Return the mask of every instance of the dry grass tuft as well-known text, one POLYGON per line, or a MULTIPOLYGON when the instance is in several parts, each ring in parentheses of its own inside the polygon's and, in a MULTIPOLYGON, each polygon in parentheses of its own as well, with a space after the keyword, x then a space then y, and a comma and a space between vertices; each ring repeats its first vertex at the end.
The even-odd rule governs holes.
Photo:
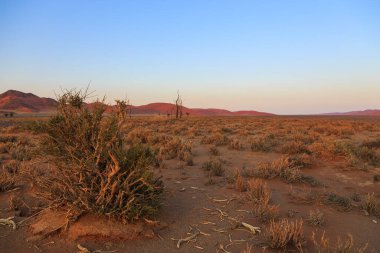
POLYGON ((248 188, 248 183, 246 179, 242 177, 240 172, 238 170, 235 176, 235 189, 241 192, 246 192, 248 188))
POLYGON ((325 217, 323 213, 317 209, 318 210, 310 210, 308 220, 307 218, 307 222, 311 225, 316 226, 323 226, 325 223, 325 217))
POLYGON ((362 247, 358 248, 354 248, 354 240, 352 236, 353 235, 348 234, 347 238, 343 242, 339 237, 335 245, 331 245, 329 241, 325 236, 324 232, 319 240, 315 238, 315 234, 313 232, 312 238, 316 253, 363 253, 366 251, 367 245, 365 245, 362 247))
POLYGON ((377 200, 376 199, 375 194, 373 193, 370 194, 368 193, 365 198, 364 201, 363 205, 363 209, 368 212, 369 215, 379 215, 380 208, 378 207, 380 206, 377 200))
POLYGON ((267 236, 270 247, 278 249, 285 249, 289 246, 293 246, 299 249, 302 249, 303 237, 303 219, 294 221, 296 222, 291 221, 290 223, 288 219, 282 219, 278 221, 271 221, 267 229, 267 236))
POLYGON ((217 146, 211 146, 209 149, 210 154, 214 156, 216 156, 220 155, 220 151, 218 150, 217 146))
POLYGON ((16 178, 14 174, 9 172, 6 170, 2 170, 0 173, 0 192, 3 192, 11 190, 15 188, 16 182, 16 178))
POLYGON ((250 201, 252 201, 255 206, 254 208, 254 212, 263 223, 268 222, 274 219, 278 216, 279 209, 279 205, 270 205, 271 193, 269 188, 266 183, 261 179, 251 179, 248 183, 247 196, 250 201))
POLYGON ((209 161, 205 162, 202 166, 202 168, 210 173, 210 176, 223 176, 225 171, 222 166, 222 162, 218 159, 210 159, 209 161))

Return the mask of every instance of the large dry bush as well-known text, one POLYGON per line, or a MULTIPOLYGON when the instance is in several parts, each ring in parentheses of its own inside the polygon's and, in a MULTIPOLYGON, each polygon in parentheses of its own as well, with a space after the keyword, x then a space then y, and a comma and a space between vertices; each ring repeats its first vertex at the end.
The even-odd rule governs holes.
POLYGON ((122 137, 121 128, 126 118, 126 102, 117 101, 115 112, 106 117, 105 112, 106 106, 102 103, 97 103, 89 110, 84 103, 86 93, 74 90, 65 92, 58 100, 58 112, 46 125, 46 134, 42 144, 43 150, 55 168, 37 181, 41 189, 41 195, 51 201, 54 206, 68 209, 74 218, 83 213, 88 212, 96 213, 118 218, 125 222, 153 215, 159 207, 159 198, 162 191, 162 181, 156 178, 151 170, 151 165, 154 160, 154 154, 148 146, 126 146, 122 137))

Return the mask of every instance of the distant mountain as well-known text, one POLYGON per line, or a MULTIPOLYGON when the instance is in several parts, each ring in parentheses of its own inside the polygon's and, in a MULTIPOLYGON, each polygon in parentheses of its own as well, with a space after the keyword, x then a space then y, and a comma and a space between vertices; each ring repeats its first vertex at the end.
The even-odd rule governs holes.
POLYGON ((342 112, 326 113, 322 114, 324 115, 339 116, 380 116, 380 109, 370 109, 366 110, 358 111, 342 112))
POLYGON ((13 90, 9 90, 4 93, 0 94, 0 109, 9 111, 28 112, 43 112, 55 110, 57 103, 54 99, 48 98, 39 97, 31 93, 24 93, 19 91, 13 90))
MULTIPOLYGON (((14 90, 9 90, 0 95, 0 110, 12 111, 28 113, 45 112, 56 110, 57 102, 53 99, 39 97, 31 93, 25 93, 14 90)), ((253 111, 240 111, 234 112, 223 109, 211 109, 191 108, 183 107, 183 113, 184 115, 188 114, 198 116, 270 116, 275 114, 253 111)), ((138 106, 131 105, 132 114, 159 114, 163 115, 175 113, 175 105, 170 103, 150 103, 150 104, 138 106)), ((87 104, 88 108, 92 108, 97 102, 87 104)), ((107 111, 111 111, 114 106, 108 106, 107 111)))
MULTIPOLYGON (((270 116, 275 114, 253 111, 242 111, 234 112, 223 109, 216 109, 210 108, 206 109, 198 108, 191 108, 183 107, 183 114, 187 114, 198 116, 270 116)), ((135 106, 131 106, 132 114, 163 114, 165 115, 169 113, 170 114, 175 114, 175 105, 170 103, 152 103, 147 105, 135 106)))

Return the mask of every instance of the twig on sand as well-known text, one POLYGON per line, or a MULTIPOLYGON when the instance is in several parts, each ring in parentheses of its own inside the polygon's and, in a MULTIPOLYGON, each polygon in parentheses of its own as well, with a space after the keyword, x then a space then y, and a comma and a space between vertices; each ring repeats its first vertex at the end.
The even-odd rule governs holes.
POLYGON ((15 222, 12 219, 15 217, 11 217, 4 219, 0 219, 0 225, 6 225, 11 226, 13 230, 16 230, 17 227, 15 222))
POLYGON ((199 235, 200 235, 200 231, 198 231, 193 234, 185 238, 178 239, 177 246, 177 248, 180 248, 181 244, 186 243, 184 242, 188 242, 194 239, 199 235))
POLYGON ((252 234, 261 233, 261 229, 260 227, 256 227, 249 224, 245 222, 239 221, 238 220, 234 218, 229 217, 227 217, 231 220, 237 223, 238 223, 238 227, 243 227, 248 229, 252 234))
POLYGON ((83 246, 79 244, 77 244, 78 251, 76 252, 79 253, 112 253, 117 252, 117 250, 109 251, 98 250, 92 251, 89 250, 83 246))
POLYGON ((208 221, 204 221, 200 223, 203 225, 214 225, 215 227, 216 223, 208 221))
POLYGON ((219 243, 218 246, 217 250, 218 249, 222 251, 220 252, 227 253, 233 253, 231 252, 226 250, 224 246, 223 245, 219 243))
POLYGON ((178 239, 170 238, 173 240, 178 240, 177 244, 177 248, 180 248, 181 244, 186 243, 184 242, 189 242, 196 239, 199 235, 210 236, 210 234, 205 233, 201 231, 198 228, 197 231, 189 236, 185 238, 178 239))

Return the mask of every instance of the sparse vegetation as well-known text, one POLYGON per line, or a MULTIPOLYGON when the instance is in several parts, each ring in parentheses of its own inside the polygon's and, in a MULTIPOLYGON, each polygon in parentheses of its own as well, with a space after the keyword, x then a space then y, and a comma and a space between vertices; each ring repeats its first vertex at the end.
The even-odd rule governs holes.
MULTIPOLYGON (((180 211, 190 210, 196 214, 187 221, 177 215, 179 224, 186 223, 192 226, 189 236, 200 230, 199 239, 181 247, 201 246, 207 252, 213 240, 228 233, 230 243, 217 246, 219 251, 239 252, 244 250, 244 240, 250 242, 251 234, 228 230, 227 224, 232 221, 250 233, 249 224, 262 230, 262 235, 256 235, 253 244, 256 248, 246 248, 246 252, 264 252, 263 244, 274 248, 268 251, 333 252, 361 252, 363 247, 357 248, 348 239, 326 244, 326 238, 317 242, 306 240, 310 235, 310 229, 330 229, 334 226, 333 235, 342 235, 342 228, 348 228, 355 235, 366 230, 362 227, 349 224, 337 228, 337 217, 346 223, 348 215, 363 221, 363 226, 372 226, 376 233, 379 210, 378 196, 375 190, 377 170, 371 160, 380 151, 376 141, 380 135, 380 127, 376 126, 377 119, 366 119, 344 120, 312 118, 237 118, 233 117, 201 118, 194 115, 183 121, 164 116, 129 116, 127 101, 118 112, 96 113, 104 106, 100 103, 71 108, 68 101, 65 111, 70 118, 67 122, 60 112, 55 117, 38 119, 35 129, 7 125, 1 133, 0 151, 1 197, 5 199, 4 209, 0 209, 1 215, 6 218, 9 213, 17 218, 32 216, 47 206, 57 207, 54 212, 67 211, 67 217, 72 221, 77 220, 77 225, 93 214, 110 217, 110 221, 122 221, 132 225, 146 223, 148 227, 167 220, 156 213, 162 201, 165 214, 178 205, 180 211), (166 199, 161 197, 163 186, 159 176, 167 183, 166 199), (305 234, 298 229, 301 216, 306 223, 305 234), (252 145, 257 152, 236 152, 252 145), (36 158, 36 154, 48 160, 49 166, 36 158), (28 194, 39 193, 38 202, 28 194), (35 146, 43 139, 42 152, 35 146), (290 189, 288 196, 284 190, 287 184, 290 189), (199 173, 202 168, 206 171, 202 177, 199 173), (335 188, 333 183, 343 185, 335 188), (352 168, 367 168, 359 171, 352 168), (202 216, 205 211, 211 216, 202 216), (205 237, 201 232, 212 235, 205 237), (199 206, 191 206, 199 201, 199 206), (354 180, 360 187, 353 185, 354 180), (241 222, 249 226, 240 226, 241 222), (75 112, 72 116, 68 110, 75 112)), ((378 245, 372 233, 364 238, 358 237, 359 246, 363 246, 368 239, 370 252, 378 245)), ((178 232, 176 227, 169 226, 170 232, 178 232)), ((21 126, 29 125, 22 121, 21 126)))

